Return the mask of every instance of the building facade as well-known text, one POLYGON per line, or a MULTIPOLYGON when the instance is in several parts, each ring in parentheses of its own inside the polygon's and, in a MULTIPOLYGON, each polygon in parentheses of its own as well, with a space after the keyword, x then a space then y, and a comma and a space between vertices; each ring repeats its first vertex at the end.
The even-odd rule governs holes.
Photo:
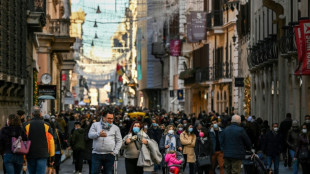
MULTIPOLYGON (((294 27, 300 19, 309 18, 309 2, 305 0, 296 1, 286 0, 279 1, 271 0, 266 0, 262 1, 242 1, 241 12, 238 18, 238 23, 239 27, 238 33, 241 39, 239 41, 241 46, 239 48, 240 58, 244 65, 241 71, 244 76, 249 76, 250 82, 250 115, 255 115, 271 122, 281 122, 285 117, 286 113, 291 113, 293 118, 303 123, 305 114, 309 114, 310 103, 309 88, 309 76, 296 76, 294 73, 298 66, 297 57, 297 51, 294 33, 294 27), (248 70, 246 64, 248 65, 248 70)), ((240 94, 244 96, 240 90, 240 94)))

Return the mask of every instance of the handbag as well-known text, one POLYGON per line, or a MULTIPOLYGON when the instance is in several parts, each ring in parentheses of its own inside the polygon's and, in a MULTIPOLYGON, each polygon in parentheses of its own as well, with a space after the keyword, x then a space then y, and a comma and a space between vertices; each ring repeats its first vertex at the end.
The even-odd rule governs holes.
POLYGON ((301 159, 308 159, 308 156, 309 154, 307 149, 301 149, 301 151, 299 153, 298 158, 301 159))
POLYGON ((31 142, 30 140, 24 141, 23 141, 21 136, 17 137, 19 138, 12 137, 12 144, 11 149, 13 153, 20 154, 28 154, 30 148, 31 142))
MULTIPOLYGON (((197 163, 198 167, 206 166, 207 165, 211 165, 212 164, 211 160, 211 156, 210 155, 206 155, 202 154, 203 155, 199 156, 198 157, 197 163)), ((201 154, 200 151, 200 147, 198 147, 199 149, 199 154, 201 154)))

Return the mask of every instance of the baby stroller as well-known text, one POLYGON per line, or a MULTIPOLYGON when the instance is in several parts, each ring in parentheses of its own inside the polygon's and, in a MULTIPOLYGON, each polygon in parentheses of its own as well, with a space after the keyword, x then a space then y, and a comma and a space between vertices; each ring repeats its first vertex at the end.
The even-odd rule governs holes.
POLYGON ((244 173, 247 174, 267 174, 268 172, 264 164, 257 154, 256 154, 252 152, 246 152, 246 154, 245 158, 242 162, 244 166, 244 173))
MULTIPOLYGON (((170 172, 171 167, 178 167, 179 169, 179 174, 182 174, 183 172, 184 158, 182 153, 178 151, 176 151, 176 155, 178 160, 181 160, 182 158, 182 163, 178 165, 172 165, 168 166, 168 163, 164 162, 164 166, 166 170, 165 171, 166 174, 175 174, 170 172)), ((165 153, 164 158, 166 155, 165 153)))

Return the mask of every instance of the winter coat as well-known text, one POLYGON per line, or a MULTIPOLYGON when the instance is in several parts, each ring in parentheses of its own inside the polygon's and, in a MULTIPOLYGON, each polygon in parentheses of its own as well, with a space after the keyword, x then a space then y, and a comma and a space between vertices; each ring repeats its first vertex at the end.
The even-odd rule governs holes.
POLYGON ((203 140, 202 141, 200 137, 198 138, 197 138, 196 142, 195 151, 196 157, 200 156, 201 155, 205 155, 212 156, 214 152, 213 143, 211 139, 203 140), (204 141, 204 143, 201 142, 204 141))
POLYGON ((287 146, 288 144, 289 149, 291 149, 295 151, 298 145, 299 139, 299 131, 290 130, 288 133, 288 135, 286 140, 287 146))
POLYGON ((220 139, 220 142, 223 148, 224 156, 224 158, 240 159, 244 159, 244 158, 246 154, 246 149, 249 150, 251 149, 251 143, 249 138, 244 129, 235 123, 233 123, 224 130, 220 139))
POLYGON ((292 120, 291 118, 287 118, 281 122, 280 125, 279 130, 284 138, 286 138, 288 133, 292 126, 292 120))
POLYGON ((308 148, 310 144, 309 139, 310 141, 310 137, 309 133, 306 135, 300 134, 299 137, 298 141, 299 139, 298 145, 296 149, 295 156, 295 158, 298 158, 299 156, 299 152, 300 154, 301 150, 308 150, 308 159, 306 160, 301 160, 300 158, 301 162, 306 162, 308 161, 309 163, 310 159, 310 152, 308 148))
POLYGON ((265 141, 263 147, 263 152, 269 156, 273 156, 280 155, 280 152, 281 154, 283 150, 284 140, 282 134, 280 132, 276 133, 274 131, 270 131, 266 134, 265 141))
POLYGON ((11 151, 12 143, 12 137, 19 138, 17 137, 21 136, 23 141, 28 140, 28 139, 25 132, 21 126, 6 126, 1 129, 0 136, 0 143, 1 155, 2 153, 6 154, 10 154, 14 152, 11 151))
MULTIPOLYGON (((159 144, 159 148, 162 154, 165 153, 165 144, 166 136, 168 136, 168 134, 162 136, 159 144)), ((182 147, 179 135, 174 134, 176 135, 174 135, 176 139, 176 148, 179 149, 177 148, 182 147)))
MULTIPOLYGON (((213 150, 215 153, 216 149, 216 134, 214 130, 214 128, 210 128, 210 129, 209 133, 212 144, 213 150)), ((219 133, 218 131, 219 140, 221 140, 222 135, 223 131, 223 129, 219 127, 219 131, 218 129, 219 133)), ((220 150, 223 151, 223 147, 220 141, 220 150)))
POLYGON ((82 128, 81 128, 74 130, 74 131, 70 139, 70 146, 71 146, 73 150, 85 150, 86 146, 85 140, 84 136, 85 138, 85 130, 82 128))
POLYGON ((195 134, 187 134, 187 132, 185 131, 182 133, 181 133, 180 137, 181 143, 183 146, 183 154, 186 154, 187 156, 187 162, 192 163, 194 163, 196 159, 194 150, 196 142, 196 138, 195 134))
POLYGON ((92 148, 93 140, 88 137, 88 133, 90 129, 91 125, 87 126, 86 125, 84 138, 86 145, 85 143, 86 147, 84 153, 86 153, 82 156, 84 156, 85 160, 91 160, 92 152, 92 148))
POLYGON ((149 130, 148 129, 148 133, 149 137, 157 142, 157 144, 159 144, 161 139, 163 131, 162 133, 162 131, 159 127, 158 125, 156 128, 152 126, 151 126, 149 130))
MULTIPOLYGON (((171 154, 167 153, 165 157, 165 162, 168 163, 168 166, 174 165, 178 165, 182 164, 182 159, 178 160, 176 156, 176 154, 171 154)), ((175 166, 171 167, 170 169, 174 170, 175 168, 179 168, 175 166)))

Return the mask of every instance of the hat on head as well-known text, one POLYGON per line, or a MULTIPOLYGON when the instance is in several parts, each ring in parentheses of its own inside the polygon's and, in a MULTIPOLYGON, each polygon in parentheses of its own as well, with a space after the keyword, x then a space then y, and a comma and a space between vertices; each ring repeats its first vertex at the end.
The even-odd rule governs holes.
POLYGON ((292 125, 292 127, 298 127, 299 125, 298 126, 298 121, 297 120, 293 120, 292 125))
POLYGON ((47 114, 43 116, 44 121, 45 120, 49 120, 50 119, 50 115, 47 114))

